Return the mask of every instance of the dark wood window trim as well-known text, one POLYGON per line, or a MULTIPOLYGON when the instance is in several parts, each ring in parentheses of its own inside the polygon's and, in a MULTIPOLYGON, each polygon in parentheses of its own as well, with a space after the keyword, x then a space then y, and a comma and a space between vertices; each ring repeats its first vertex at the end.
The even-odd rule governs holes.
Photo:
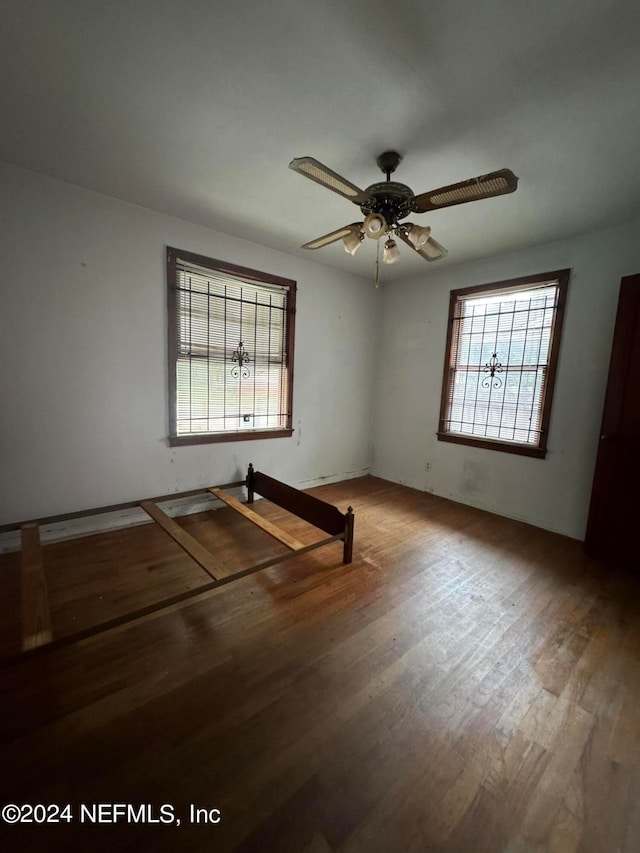
POLYGON ((437 434, 438 440, 543 459, 546 455, 550 417, 566 298, 570 269, 555 271, 477 286, 458 289, 451 292, 443 376, 439 426, 437 434), (449 390, 451 386, 451 372, 454 368, 455 355, 453 338, 456 308, 459 298, 503 291, 522 289, 541 284, 546 282, 556 282, 558 287, 558 297, 551 326, 552 330, 550 344, 541 410, 540 427, 540 436, 538 444, 517 442, 472 435, 446 430, 445 426, 449 407, 449 390))
POLYGON ((297 282, 291 280, 167 246, 168 339, 169 397, 169 431, 168 442, 170 446, 177 446, 290 437, 293 433, 292 427, 296 298, 297 282), (177 434, 177 380, 176 373, 178 358, 178 312, 177 289, 177 258, 183 261, 235 278, 287 288, 287 313, 285 353, 287 368, 287 406, 286 425, 282 428, 203 433, 177 434))

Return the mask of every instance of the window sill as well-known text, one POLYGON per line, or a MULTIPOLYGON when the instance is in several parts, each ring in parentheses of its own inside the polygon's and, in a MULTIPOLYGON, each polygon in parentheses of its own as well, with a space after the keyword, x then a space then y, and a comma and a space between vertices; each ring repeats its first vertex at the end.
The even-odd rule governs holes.
POLYGON ((281 429, 277 430, 254 430, 242 432, 208 433, 180 435, 181 436, 170 436, 168 440, 169 446, 181 446, 240 441, 290 437, 293 433, 293 429, 281 429))
POLYGON ((546 454, 546 447, 538 447, 531 445, 508 442, 486 438, 480 438, 463 434, 446 432, 438 432, 437 435, 438 440, 465 445, 537 458, 545 458, 546 454))

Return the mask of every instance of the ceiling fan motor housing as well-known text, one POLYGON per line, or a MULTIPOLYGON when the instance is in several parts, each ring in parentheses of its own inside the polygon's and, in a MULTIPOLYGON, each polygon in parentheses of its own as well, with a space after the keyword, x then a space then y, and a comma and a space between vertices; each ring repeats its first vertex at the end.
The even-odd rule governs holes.
POLYGON ((395 226, 399 220, 409 215, 413 209, 414 194, 409 187, 401 183, 390 181, 386 181, 370 185, 365 191, 368 197, 359 207, 365 216, 371 213, 379 213, 384 217, 389 227, 395 226))

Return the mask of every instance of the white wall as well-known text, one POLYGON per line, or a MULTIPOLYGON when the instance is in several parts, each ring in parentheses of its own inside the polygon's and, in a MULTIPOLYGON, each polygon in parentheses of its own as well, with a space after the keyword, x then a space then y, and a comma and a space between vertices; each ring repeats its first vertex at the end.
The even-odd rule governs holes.
POLYGON ((16 168, 0 165, 1 320, 0 325, 0 524, 116 503, 240 479, 249 463, 292 484, 305 486, 367 473, 370 463, 373 337, 376 293, 371 283, 182 221, 16 168), (169 245, 298 280, 294 400, 294 434, 292 438, 168 448, 165 246, 169 245))
POLYGON ((640 272, 640 221, 615 228, 532 249, 440 271, 432 265, 419 277, 385 286, 380 304, 378 374, 374 421, 374 449, 373 474, 578 538, 584 537, 621 276, 640 272), (437 441, 438 421, 450 290, 569 267, 571 272, 546 459, 542 460, 437 441), (425 471, 425 462, 431 462, 431 471, 425 471))

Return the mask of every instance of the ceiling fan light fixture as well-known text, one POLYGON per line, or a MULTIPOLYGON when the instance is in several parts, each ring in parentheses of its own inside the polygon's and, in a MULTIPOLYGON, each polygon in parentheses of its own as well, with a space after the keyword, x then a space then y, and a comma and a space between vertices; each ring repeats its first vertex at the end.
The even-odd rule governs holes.
POLYGON ((353 230, 343 238, 344 247, 346 252, 353 256, 354 256, 364 239, 364 234, 360 231, 355 231, 353 230))
POLYGON ((378 239, 384 235, 388 230, 387 222, 381 214, 377 213, 369 213, 364 220, 363 226, 364 232, 367 236, 373 239, 378 239))
POLYGON ((409 224, 407 227, 407 236, 412 246, 417 250, 422 249, 428 242, 431 232, 431 228, 425 225, 425 227, 413 224, 409 224))
POLYGON ((391 237, 385 243, 383 254, 383 262, 389 264, 397 262, 400 258, 400 253, 396 243, 391 237))

